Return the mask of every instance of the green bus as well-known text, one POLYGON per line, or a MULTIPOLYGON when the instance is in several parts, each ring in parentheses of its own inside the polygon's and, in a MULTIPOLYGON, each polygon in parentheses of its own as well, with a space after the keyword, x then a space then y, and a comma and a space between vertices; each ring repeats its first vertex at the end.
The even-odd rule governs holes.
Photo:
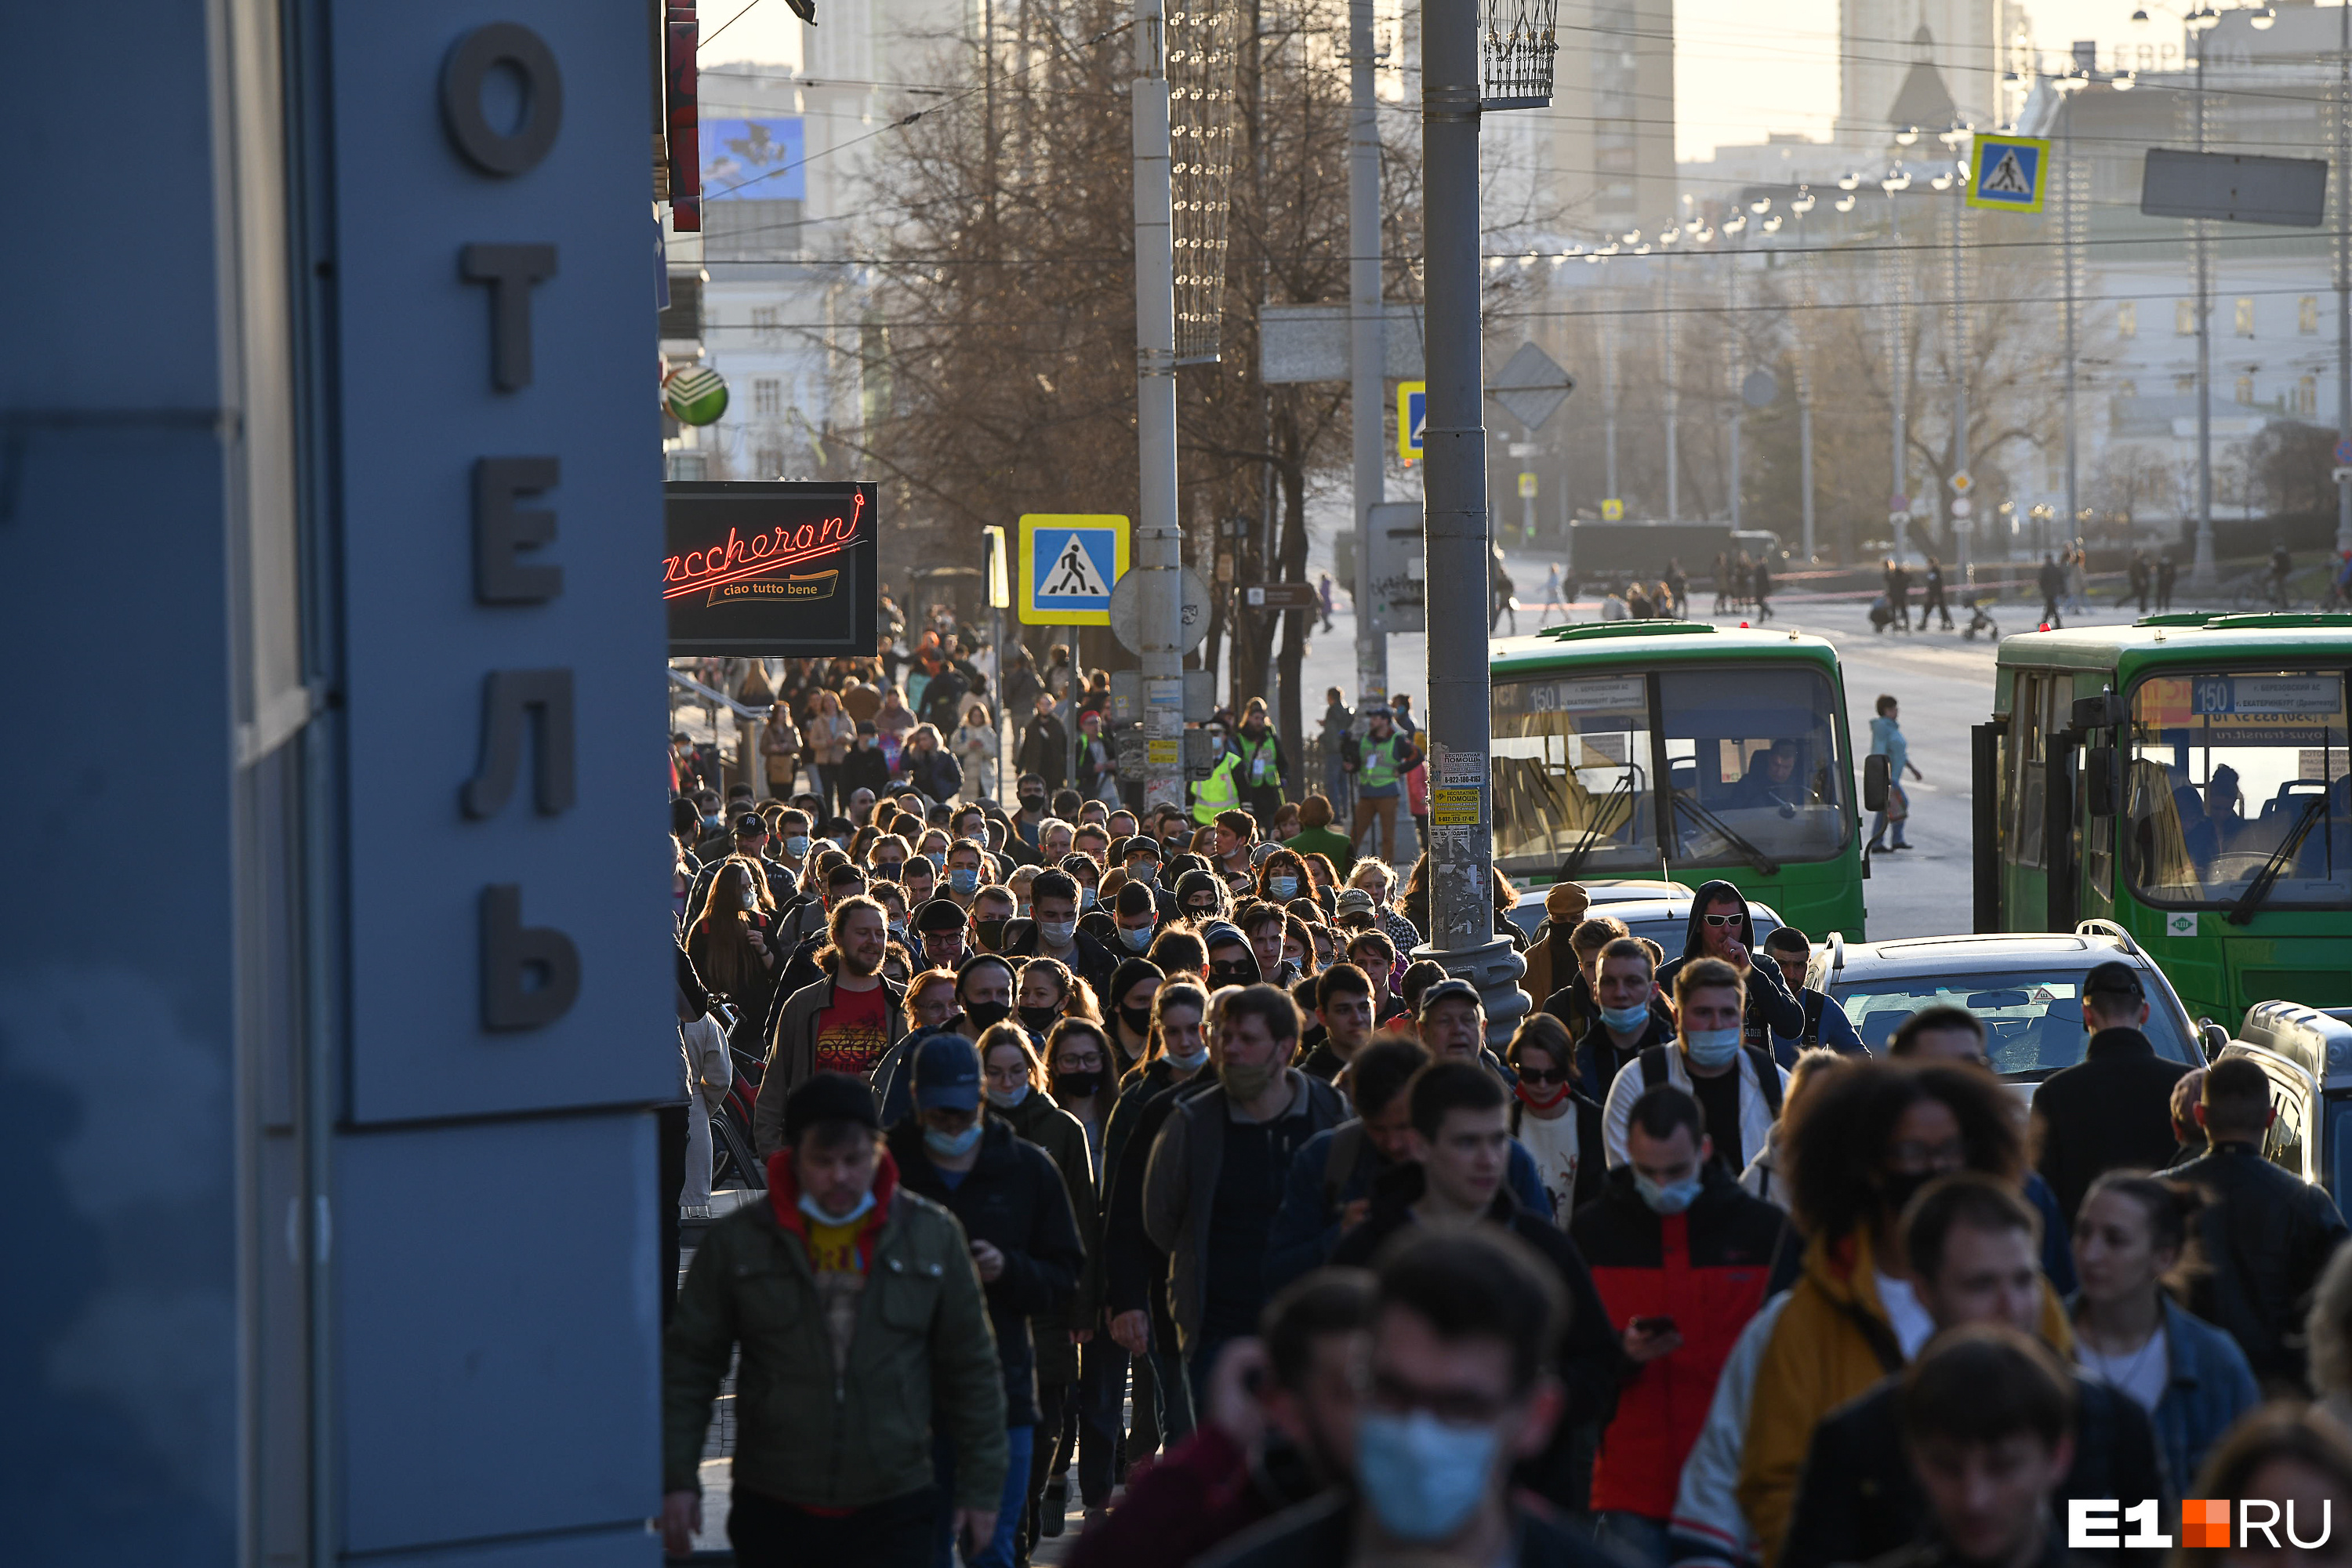
POLYGON ((1496 643, 1491 659, 1494 853, 1496 867, 1525 883, 1663 878, 1691 886, 1727 879, 1816 939, 1835 929, 1857 939, 1864 932, 1863 859, 1845 693, 1834 647, 1801 633, 1723 628, 1699 622, 1639 620, 1572 626, 1496 643))
POLYGON ((2179 614, 2146 617, 2135 625, 2019 634, 1999 645, 1994 716, 1972 736, 1976 930, 2072 931, 2082 920, 2111 921, 2150 952, 2193 1015, 2232 1027, 2252 1003, 2278 999, 2326 1007, 2352 1002, 2352 777, 2347 777, 2346 681, 2352 664, 2352 616, 2337 614, 2179 614))

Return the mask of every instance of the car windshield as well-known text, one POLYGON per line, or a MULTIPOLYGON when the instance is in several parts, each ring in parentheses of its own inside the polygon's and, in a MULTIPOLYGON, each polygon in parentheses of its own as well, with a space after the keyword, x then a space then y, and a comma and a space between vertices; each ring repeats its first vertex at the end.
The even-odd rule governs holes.
POLYGON ((1849 834, 1832 683, 1818 667, 1784 663, 1757 668, 1675 668, 1651 679, 1633 672, 1496 681, 1493 690, 1494 845, 1497 864, 1507 872, 1545 876, 1659 875, 1662 860, 1693 868, 1828 858, 1841 852, 1849 834), (1670 778, 1673 820, 1662 858, 1656 780, 1662 767, 1670 778))
POLYGON ((2342 671, 2304 669, 2166 676, 2143 680, 2133 692, 2128 774, 2122 826, 2126 864, 2134 889, 2152 903, 2177 906, 2232 904, 2260 883, 2268 906, 2352 906, 2352 769, 2347 768, 2345 680, 2342 671))
MULTIPOLYGON (((1976 1016, 1987 1029, 1987 1051, 1995 1071, 2006 1077, 2039 1079, 2083 1060, 2087 1041, 2080 994, 2083 972, 2042 970, 1856 981, 1832 986, 1832 994, 1847 1013, 1870 1052, 1884 1055, 1898 1026, 1912 1014, 1932 1005, 1956 1005, 1976 1016)), ((2180 1020, 2164 1006, 2153 1006, 2143 1031, 2160 1058, 2191 1066, 2201 1065, 2180 1020)))

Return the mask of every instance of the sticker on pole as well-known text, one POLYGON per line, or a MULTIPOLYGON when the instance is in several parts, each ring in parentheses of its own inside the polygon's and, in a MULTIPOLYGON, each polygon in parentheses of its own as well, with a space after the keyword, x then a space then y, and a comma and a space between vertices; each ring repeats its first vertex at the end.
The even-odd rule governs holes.
POLYGON ((1426 383, 1419 381, 1405 381, 1398 384, 1398 452, 1407 464, 1423 459, 1424 452, 1424 436, 1426 425, 1426 383))
POLYGON ((1017 619, 1029 625, 1109 626, 1112 591, 1129 565, 1129 525, 1125 516, 1092 514, 1025 514, 1019 519, 1017 619))
POLYGON ((2046 139, 1984 134, 1974 138, 1972 172, 1967 190, 1967 205, 1979 208, 2034 213, 2042 212, 2049 166, 2050 142, 2046 139))

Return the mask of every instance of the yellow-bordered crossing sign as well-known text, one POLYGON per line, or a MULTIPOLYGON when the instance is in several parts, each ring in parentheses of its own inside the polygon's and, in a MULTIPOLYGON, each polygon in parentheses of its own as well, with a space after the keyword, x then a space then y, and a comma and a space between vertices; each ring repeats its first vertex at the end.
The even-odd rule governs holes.
POLYGON ((1966 204, 1971 207, 2027 213, 2042 212, 2050 168, 2050 142, 2046 139, 1979 133, 1974 140, 1971 172, 1967 190, 1966 204))

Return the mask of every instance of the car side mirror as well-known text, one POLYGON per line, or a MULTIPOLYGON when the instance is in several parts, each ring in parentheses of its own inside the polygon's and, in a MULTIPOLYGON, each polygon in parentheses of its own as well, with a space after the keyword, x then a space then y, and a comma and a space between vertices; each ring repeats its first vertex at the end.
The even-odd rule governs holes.
POLYGON ((2222 1026, 2208 1019, 2200 1021, 2198 1030, 2208 1061, 2215 1060, 2231 1043, 2231 1037, 2222 1026))
POLYGON ((1888 757, 1882 753, 1866 756, 1864 763, 1863 801, 1864 810, 1883 813, 1888 805, 1891 780, 1888 757))
POLYGON ((2116 813, 2118 795, 2117 750, 2110 745, 2088 747, 2085 753, 2084 780, 2086 811, 2093 816, 2111 816, 2116 813))

